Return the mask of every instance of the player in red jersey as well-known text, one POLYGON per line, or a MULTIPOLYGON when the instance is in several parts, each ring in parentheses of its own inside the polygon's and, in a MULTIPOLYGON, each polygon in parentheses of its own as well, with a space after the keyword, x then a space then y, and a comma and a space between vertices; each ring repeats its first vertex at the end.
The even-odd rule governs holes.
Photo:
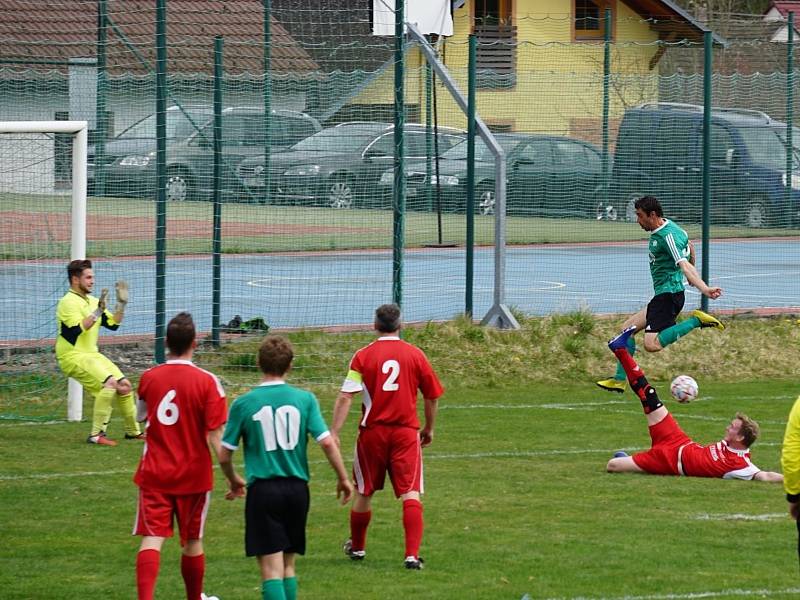
POLYGON ((182 551, 181 570, 188 600, 201 600, 205 565, 202 538, 213 482, 212 460, 209 451, 209 444, 218 457, 223 429, 228 416, 224 390, 216 376, 194 365, 191 360, 197 344, 194 324, 190 313, 181 312, 168 323, 166 338, 169 354, 167 362, 143 372, 138 388, 139 420, 147 419, 145 448, 133 481, 140 487, 134 533, 142 537, 136 563, 136 575, 139 600, 152 600, 159 569, 160 552, 164 539, 173 535, 173 518, 178 523, 182 551))
POLYGON ((629 328, 610 341, 608 345, 624 368, 629 382, 641 401, 648 423, 651 440, 651 449, 629 456, 619 451, 607 464, 607 472, 632 472, 662 475, 674 475, 763 481, 779 483, 784 480, 780 473, 761 470, 750 461, 750 447, 757 439, 759 431, 757 423, 742 413, 738 413, 726 429, 725 437, 720 441, 706 446, 696 443, 686 435, 664 405, 660 401, 655 390, 646 379, 642 370, 631 356, 627 348, 627 341, 634 328, 629 328))
POLYGON ((371 500, 374 492, 383 489, 387 471, 396 497, 403 499, 403 523, 405 534, 405 568, 420 569, 422 564, 419 554, 423 530, 423 510, 419 495, 424 491, 421 448, 432 443, 437 400, 443 394, 443 389, 425 354, 417 347, 401 340, 398 334, 401 326, 399 306, 386 304, 376 308, 374 326, 379 336, 377 340, 357 351, 350 362, 349 371, 335 403, 331 432, 338 445, 340 432, 346 420, 354 394, 363 393, 361 416, 355 451, 353 471, 356 484, 356 492, 350 516, 351 537, 345 544, 345 551, 354 561, 365 557, 366 532, 371 518, 371 500), (421 430, 417 412, 418 389, 424 398, 425 423, 421 430))

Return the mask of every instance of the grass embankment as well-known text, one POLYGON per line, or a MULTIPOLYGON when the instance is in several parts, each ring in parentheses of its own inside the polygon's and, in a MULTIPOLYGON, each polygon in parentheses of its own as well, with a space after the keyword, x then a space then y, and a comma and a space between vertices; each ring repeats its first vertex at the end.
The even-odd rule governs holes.
MULTIPOLYGON (((423 348, 448 385, 459 387, 500 387, 525 383, 557 385, 566 382, 589 382, 613 374, 614 360, 606 345, 607 340, 618 332, 622 318, 599 318, 585 312, 539 318, 519 317, 521 330, 505 331, 480 326, 461 318, 446 323, 431 323, 405 328, 403 338, 423 348)), ((692 374, 698 381, 732 382, 771 379, 800 379, 800 362, 797 358, 800 347, 800 320, 795 315, 767 318, 733 317, 726 320, 726 331, 700 330, 693 332, 660 353, 643 352, 641 333, 638 337, 640 348, 636 355, 649 377, 655 381, 670 379, 680 373, 692 374)), ((371 332, 328 333, 305 331, 287 333, 295 344, 297 356, 293 378, 305 385, 338 385, 346 370, 346 362, 353 351, 374 338, 371 332)), ((247 383, 257 376, 254 356, 258 341, 225 344, 219 352, 203 351, 198 358, 201 363, 218 372, 234 386, 247 383)))

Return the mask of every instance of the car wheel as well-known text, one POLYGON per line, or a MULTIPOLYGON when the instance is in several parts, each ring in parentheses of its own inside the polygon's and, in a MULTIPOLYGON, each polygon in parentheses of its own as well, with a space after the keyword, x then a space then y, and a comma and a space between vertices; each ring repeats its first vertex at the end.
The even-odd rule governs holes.
POLYGON ((171 169, 168 173, 166 188, 166 197, 167 201, 175 201, 182 202, 190 199, 191 195, 191 182, 187 173, 182 169, 171 169))
POLYGON ((328 188, 327 205, 332 208, 341 209, 347 209, 352 208, 354 197, 354 191, 352 183, 347 177, 341 176, 337 176, 331 180, 328 188))
POLYGON ((594 217, 597 220, 603 220, 616 221, 618 218, 618 213, 616 208, 610 202, 598 201, 595 206, 594 217))
POLYGON ((626 222, 637 222, 637 217, 635 203, 642 195, 638 193, 634 193, 629 195, 626 201, 625 206, 625 214, 624 214, 626 222))
POLYGON ((762 228, 767 226, 768 215, 765 203, 762 199, 753 199, 748 205, 744 217, 744 224, 749 227, 754 228, 762 228))
POLYGON ((487 216, 495 214, 495 190, 493 184, 482 184, 478 187, 476 196, 477 204, 477 210, 478 214, 487 216))

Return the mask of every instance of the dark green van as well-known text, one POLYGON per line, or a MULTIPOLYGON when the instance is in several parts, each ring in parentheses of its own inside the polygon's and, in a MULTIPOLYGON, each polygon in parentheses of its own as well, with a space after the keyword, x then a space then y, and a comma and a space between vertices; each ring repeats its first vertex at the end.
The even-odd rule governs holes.
MULTIPOLYGON (((699 222, 702 215, 703 170, 702 161, 703 107, 689 104, 667 103, 648 103, 625 111, 617 137, 608 203, 598 203, 596 218, 636 220, 633 202, 642 195, 655 195, 661 202, 667 215, 684 222, 699 222)), ((710 183, 712 223, 743 224, 750 227, 780 226, 791 227, 800 222, 800 176, 797 145, 795 145, 792 172, 786 177, 786 125, 756 110, 713 108, 711 118, 710 183), (791 189, 789 203, 786 194, 787 183, 791 189)))

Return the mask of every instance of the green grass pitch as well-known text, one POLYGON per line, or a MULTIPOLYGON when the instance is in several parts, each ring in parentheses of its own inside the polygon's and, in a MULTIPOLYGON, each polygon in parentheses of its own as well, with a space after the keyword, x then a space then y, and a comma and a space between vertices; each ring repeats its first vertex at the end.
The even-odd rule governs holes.
MULTIPOLYGON (((540 385, 526 383, 517 387, 450 388, 442 400, 434 444, 425 452, 425 571, 404 571, 400 504, 387 489, 376 496, 365 562, 351 564, 340 550, 348 534, 348 512, 333 498, 334 479, 319 450, 312 447, 312 505, 309 519, 307 555, 297 560, 301 599, 387 599, 420 597, 432 599, 611 598, 615 599, 720 598, 795 598, 800 595, 796 529, 788 517, 781 485, 749 482, 607 474, 603 467, 614 450, 644 448, 650 443, 639 403, 629 392, 622 396, 595 390, 590 384, 540 385)), ((135 598, 134 563, 138 540, 131 536, 137 490, 131 480, 142 446, 122 440, 116 449, 85 445, 87 423, 31 424, 5 422, 0 423, 0 451, 4 459, 0 474, 0 589, 4 598, 33 599, 135 598)), ((666 402, 686 431, 703 444, 720 439, 726 424, 738 409, 759 420, 763 432, 753 451, 753 461, 764 469, 777 470, 786 415, 799 390, 793 381, 706 384, 700 380, 701 398, 689 405, 666 402)), ((260 598, 256 562, 243 556, 243 502, 225 502, 219 473, 206 531, 206 591, 226 600, 260 598)), ((176 539, 165 544, 156 596, 164 600, 184 598, 176 539)), ((352 415, 342 442, 346 460, 351 456, 356 416, 352 415)), ((324 412, 329 419, 334 394, 319 394, 324 412)), ((110 433, 119 433, 122 424, 115 414, 110 433)), ((667 381, 654 383, 666 397, 667 381)))

